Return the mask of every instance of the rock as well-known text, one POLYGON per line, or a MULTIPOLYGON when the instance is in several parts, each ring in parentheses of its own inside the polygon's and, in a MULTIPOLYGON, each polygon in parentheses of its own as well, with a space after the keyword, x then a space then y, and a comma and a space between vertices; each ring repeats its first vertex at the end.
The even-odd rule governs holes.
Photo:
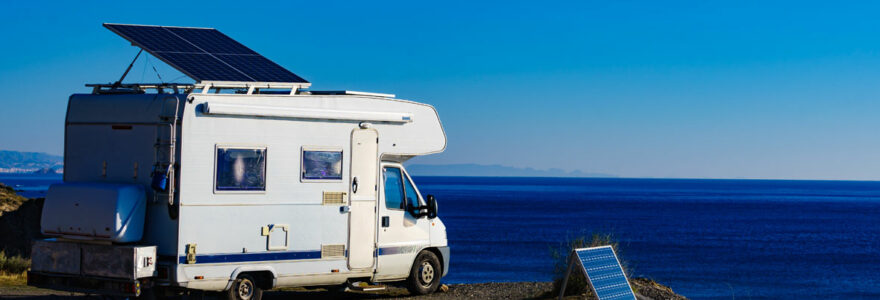
POLYGON ((639 299, 657 300, 664 299, 662 300, 670 299, 677 300, 688 299, 685 297, 677 294, 670 288, 661 284, 660 284, 653 280, 645 278, 634 278, 629 280, 634 291, 640 296, 639 299))
POLYGON ((7 212, 16 210, 23 203, 28 200, 28 199, 17 194, 15 190, 11 187, 4 184, 0 183, 0 216, 7 212))
POLYGON ((31 248, 35 240, 43 237, 40 231, 40 224, 41 214, 44 198, 28 199, 18 206, 16 210, 4 213, 0 218, 0 250, 5 251, 7 255, 29 257, 31 248))

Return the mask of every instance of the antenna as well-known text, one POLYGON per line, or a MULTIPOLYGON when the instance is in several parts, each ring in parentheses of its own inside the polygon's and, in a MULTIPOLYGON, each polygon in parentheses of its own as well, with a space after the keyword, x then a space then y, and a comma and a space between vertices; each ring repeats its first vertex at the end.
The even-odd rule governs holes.
POLYGON ((114 89, 120 86, 122 82, 129 72, 133 66, 133 65, 143 51, 141 48, 135 57, 122 75, 120 79, 113 84, 111 88, 114 89))

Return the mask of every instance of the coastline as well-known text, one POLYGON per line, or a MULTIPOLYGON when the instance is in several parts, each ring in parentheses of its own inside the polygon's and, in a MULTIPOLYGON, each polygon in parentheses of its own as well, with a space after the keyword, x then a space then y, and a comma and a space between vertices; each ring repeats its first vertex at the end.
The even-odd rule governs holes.
MULTIPOLYGON (((262 297, 267 300, 296 299, 426 299, 436 300, 457 299, 557 299, 557 295, 551 292, 552 288, 552 282, 491 282, 487 283, 459 284, 449 285, 446 292, 438 291, 433 294, 412 297, 404 287, 389 286, 387 290, 370 292, 342 291, 338 289, 317 288, 313 289, 295 288, 266 291, 262 297)), ((10 299, 43 299, 49 295, 53 299, 89 299, 89 295, 40 289, 24 286, 0 286, 0 296, 10 299)), ((669 288, 645 278, 635 278, 630 280, 633 289, 637 291, 636 295, 639 300, 682 299, 686 298, 673 292, 669 288)), ((584 299, 586 295, 568 295, 563 299, 584 299)), ((219 293, 205 293, 206 299, 220 298, 219 293)))

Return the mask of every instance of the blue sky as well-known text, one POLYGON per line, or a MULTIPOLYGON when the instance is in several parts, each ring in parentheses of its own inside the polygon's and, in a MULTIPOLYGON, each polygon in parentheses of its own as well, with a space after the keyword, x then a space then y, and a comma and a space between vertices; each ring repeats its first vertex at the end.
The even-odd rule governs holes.
MULTIPOLYGON (((735 1, 663 2, 658 1, 488 2, 371 2, 359 4, 320 1, 271 3, 154 1, 149 4, 16 2, 0 12, 4 44, 0 49, 0 87, 5 93, 0 102, 0 149, 62 153, 65 104, 70 93, 89 91, 82 84, 116 80, 138 50, 100 25, 104 22, 215 27, 312 82, 314 89, 344 89, 394 93, 403 98, 434 104, 439 111, 449 138, 447 152, 414 160, 420 163, 472 163, 599 172, 631 177, 844 179, 880 179, 880 27, 878 3, 862 3, 735 1)), ((166 82, 181 75, 154 58, 140 59, 127 80, 157 82, 153 64, 166 82)))

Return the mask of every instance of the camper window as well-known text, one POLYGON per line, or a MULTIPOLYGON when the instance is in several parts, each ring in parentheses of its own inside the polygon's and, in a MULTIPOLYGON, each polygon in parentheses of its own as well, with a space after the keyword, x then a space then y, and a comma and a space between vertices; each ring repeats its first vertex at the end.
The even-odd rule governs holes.
POLYGON ((342 168, 343 154, 341 150, 309 150, 304 147, 302 157, 302 180, 327 180, 342 181, 342 168))
POLYGON ((402 176, 400 168, 388 167, 383 168, 384 179, 384 183, 385 204, 388 209, 404 209, 405 205, 403 200, 404 194, 402 183, 402 176))
POLYGON ((247 148, 217 147, 217 155, 215 189, 218 191, 265 191, 266 181, 266 148, 247 148))

